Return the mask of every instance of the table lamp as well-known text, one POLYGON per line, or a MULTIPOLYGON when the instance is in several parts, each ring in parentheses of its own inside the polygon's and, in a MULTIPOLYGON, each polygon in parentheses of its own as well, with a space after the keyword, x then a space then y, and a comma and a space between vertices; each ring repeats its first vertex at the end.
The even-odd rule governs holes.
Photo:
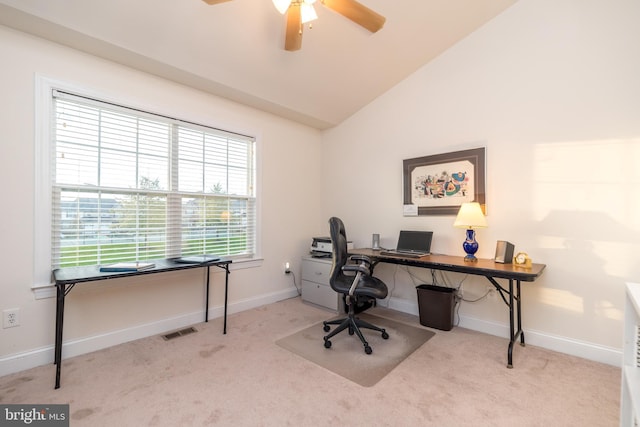
POLYGON ((463 248, 466 253, 465 261, 476 262, 477 260, 474 254, 477 252, 479 246, 477 241, 475 239, 475 228, 483 228, 487 227, 487 222, 479 203, 475 202, 470 202, 461 204, 458 214, 454 223, 454 227, 461 228, 466 228, 466 239, 463 243, 463 248))

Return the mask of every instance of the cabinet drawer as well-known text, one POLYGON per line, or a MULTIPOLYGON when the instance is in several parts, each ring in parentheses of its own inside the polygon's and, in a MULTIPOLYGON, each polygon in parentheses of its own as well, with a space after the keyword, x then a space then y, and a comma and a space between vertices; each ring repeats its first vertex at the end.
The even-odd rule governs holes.
POLYGON ((305 301, 331 309, 331 310, 338 311, 339 307, 339 294, 337 293, 329 286, 305 280, 302 280, 302 299, 305 301))
POLYGON ((305 280, 322 284, 329 285, 329 281, 332 264, 331 262, 310 260, 304 259, 302 265, 302 279, 305 280))

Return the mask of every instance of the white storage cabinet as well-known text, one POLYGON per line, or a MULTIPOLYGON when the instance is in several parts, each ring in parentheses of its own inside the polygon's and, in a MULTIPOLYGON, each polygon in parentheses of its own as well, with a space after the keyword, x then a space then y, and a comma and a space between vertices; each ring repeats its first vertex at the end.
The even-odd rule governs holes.
POLYGON ((325 258, 303 257, 302 262, 302 268, 301 295, 303 301, 324 307, 336 312, 344 312, 344 304, 341 295, 335 292, 331 287, 329 281, 332 262, 331 258, 325 258))

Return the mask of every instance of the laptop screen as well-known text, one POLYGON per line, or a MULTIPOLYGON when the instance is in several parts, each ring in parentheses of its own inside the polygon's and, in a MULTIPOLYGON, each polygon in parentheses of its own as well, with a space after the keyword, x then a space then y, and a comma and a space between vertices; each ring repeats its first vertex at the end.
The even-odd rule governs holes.
POLYGON ((396 249, 400 251, 413 251, 429 253, 432 239, 433 232, 429 231, 410 231, 402 230, 399 235, 398 244, 396 249))

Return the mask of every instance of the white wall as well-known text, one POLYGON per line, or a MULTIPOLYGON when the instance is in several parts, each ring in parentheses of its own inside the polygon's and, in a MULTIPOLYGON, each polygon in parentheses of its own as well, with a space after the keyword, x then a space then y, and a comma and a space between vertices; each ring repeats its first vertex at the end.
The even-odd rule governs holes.
MULTIPOLYGON (((32 229, 38 212, 34 212, 35 89, 36 75, 67 82, 133 106, 149 108, 156 112, 257 136, 259 150, 260 238, 264 260, 259 268, 234 269, 230 277, 229 303, 231 312, 296 295, 291 276, 283 274, 283 262, 290 261, 294 270, 299 273, 300 257, 308 248, 310 237, 317 234, 320 221, 320 202, 316 192, 322 183, 320 174, 321 134, 316 130, 88 55, 0 26, 0 86, 2 90, 2 113, 0 117, 0 193, 4 208, 0 210, 0 258, 4 267, 0 278, 0 310, 19 307, 21 327, 0 330, 0 375, 41 363, 53 363, 55 299, 36 299, 33 292, 34 248, 39 242, 32 229)), ((147 276, 143 278, 79 285, 67 296, 64 355, 68 356, 119 342, 201 321, 203 317, 204 272, 197 269, 186 272, 147 276)), ((220 316, 223 299, 224 275, 220 271, 213 276, 211 301, 212 317, 220 316)))
MULTIPOLYGON (((522 0, 323 137, 325 175, 329 177, 324 188, 324 216, 340 215, 357 247, 370 245, 371 233, 380 233, 383 246, 394 246, 400 228, 434 229, 434 252, 462 255, 463 230, 452 228, 453 216, 402 217, 402 160, 481 146, 487 149, 487 204, 489 228, 478 231, 480 257, 493 258, 496 240, 508 240, 547 267, 542 277, 533 284, 524 284, 524 326, 528 342, 617 365, 622 341, 623 287, 625 281, 637 281, 640 276, 638 258, 640 233, 640 53, 640 3, 635 0, 522 0)), ((506 306, 495 298, 476 303, 463 303, 460 312, 463 326, 507 336, 508 314, 506 306)), ((414 283, 404 269, 386 266, 377 271, 393 289, 393 303, 410 311, 417 309, 414 283)), ((469 277, 464 282, 465 298, 472 299, 484 294, 490 283, 483 278, 469 277)), ((430 284, 429 271, 411 270, 430 284)), ((449 275, 453 285, 463 280, 464 276, 449 275)))

